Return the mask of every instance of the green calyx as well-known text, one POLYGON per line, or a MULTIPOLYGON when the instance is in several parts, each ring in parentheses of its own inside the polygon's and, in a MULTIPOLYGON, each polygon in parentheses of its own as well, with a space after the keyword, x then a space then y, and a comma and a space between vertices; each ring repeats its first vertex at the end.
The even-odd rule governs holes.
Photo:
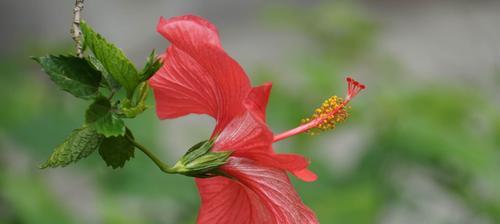
POLYGON ((172 168, 175 172, 183 175, 195 177, 204 178, 220 175, 220 173, 217 168, 225 164, 232 152, 230 151, 213 152, 211 149, 214 143, 214 140, 207 140, 199 143, 190 148, 184 155, 172 168))

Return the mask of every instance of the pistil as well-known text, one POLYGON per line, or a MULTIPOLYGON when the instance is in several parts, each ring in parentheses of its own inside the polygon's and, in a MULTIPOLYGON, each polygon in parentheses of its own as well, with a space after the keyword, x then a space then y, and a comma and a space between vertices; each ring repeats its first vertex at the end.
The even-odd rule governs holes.
POLYGON ((347 94, 344 101, 342 98, 335 96, 330 97, 329 99, 325 100, 321 106, 315 110, 314 114, 310 118, 302 119, 302 125, 274 136, 274 142, 276 142, 295 135, 306 132, 314 135, 322 131, 331 130, 335 128, 337 124, 342 122, 349 117, 348 110, 351 108, 346 106, 352 99, 355 96, 362 90, 366 88, 365 85, 362 84, 349 77, 346 78, 348 86, 347 94))

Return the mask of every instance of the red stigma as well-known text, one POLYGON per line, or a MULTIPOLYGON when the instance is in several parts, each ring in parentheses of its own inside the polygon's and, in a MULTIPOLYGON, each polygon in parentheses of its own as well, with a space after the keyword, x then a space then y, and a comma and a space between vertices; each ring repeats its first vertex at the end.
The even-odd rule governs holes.
POLYGON ((348 101, 358 94, 360 91, 366 88, 366 86, 351 78, 352 77, 347 77, 346 80, 348 84, 348 88, 347 92, 346 101, 348 101))

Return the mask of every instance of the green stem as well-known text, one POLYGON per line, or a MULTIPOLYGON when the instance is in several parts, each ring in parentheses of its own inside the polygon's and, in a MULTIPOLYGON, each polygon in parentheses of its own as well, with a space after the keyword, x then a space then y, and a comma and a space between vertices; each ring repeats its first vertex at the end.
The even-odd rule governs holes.
POLYGON ((139 149, 151 159, 160 169, 161 170, 166 173, 173 174, 177 173, 174 169, 168 166, 169 165, 163 162, 149 150, 145 147, 138 143, 132 138, 128 135, 126 135, 128 140, 137 148, 139 149))
POLYGON ((147 82, 143 82, 139 85, 141 85, 139 89, 139 96, 137 101, 136 104, 137 105, 141 103, 144 103, 148 95, 149 85, 148 86, 147 82))

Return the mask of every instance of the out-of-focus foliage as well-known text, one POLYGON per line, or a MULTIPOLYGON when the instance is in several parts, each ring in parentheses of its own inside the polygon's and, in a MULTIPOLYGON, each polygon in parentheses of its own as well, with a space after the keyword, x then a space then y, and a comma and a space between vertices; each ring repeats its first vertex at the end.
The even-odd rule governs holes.
MULTIPOLYGON (((500 108, 491 95, 495 90, 479 88, 480 84, 470 80, 434 81, 420 81, 408 75, 395 59, 373 48, 379 29, 357 5, 345 2, 313 4, 299 8, 276 6, 264 11, 265 22, 273 29, 285 29, 297 31, 309 39, 312 44, 308 51, 295 52, 289 59, 289 67, 299 72, 302 82, 294 84, 292 92, 289 83, 276 81, 271 95, 268 120, 276 132, 295 126, 330 94, 342 95, 345 88, 343 78, 356 68, 362 68, 363 74, 357 78, 369 87, 353 101, 352 117, 333 131, 313 137, 302 135, 275 146, 278 151, 294 151, 307 154, 313 162, 311 169, 318 173, 320 179, 313 183, 305 183, 292 179, 303 199, 317 214, 322 223, 500 223, 500 127, 500 108), (336 156, 347 154, 346 162, 336 156)), ((120 170, 111 170, 95 155, 63 170, 38 170, 37 166, 57 143, 69 132, 83 122, 77 111, 84 111, 85 103, 70 101, 70 94, 59 92, 29 59, 14 57, 0 59, 0 93, 1 97, 0 124, 0 223, 194 223, 199 199, 192 179, 176 175, 165 175, 152 166, 144 155, 136 153, 136 158, 120 170)), ((150 148, 160 150, 154 138, 158 122, 153 110, 148 110, 141 117, 130 122, 130 129, 139 130, 134 136, 150 148)), ((261 66, 257 73, 252 75, 255 84, 283 77, 282 71, 261 66)))
MULTIPOLYGON (((377 34, 377 26, 365 17, 361 9, 352 4, 338 2, 318 5, 308 8, 290 8, 276 7, 266 12, 267 18, 276 22, 274 27, 285 25, 310 37, 314 43, 312 52, 301 52, 291 64, 297 67, 307 79, 295 92, 285 88, 284 84, 276 83, 268 111, 270 112, 269 120, 277 126, 299 120, 298 115, 310 108, 314 108, 309 102, 313 97, 319 103, 325 94, 339 93, 346 88, 338 82, 354 67, 361 67, 370 73, 362 76, 369 88, 353 102, 353 117, 338 128, 340 133, 326 133, 317 138, 298 138, 296 142, 280 148, 291 148, 302 153, 306 148, 313 159, 313 169, 320 172, 320 179, 312 185, 297 182, 305 201, 316 211, 322 223, 358 223, 397 222, 398 213, 406 214, 406 223, 434 223, 449 222, 471 223, 480 220, 490 223, 500 223, 500 175, 494 173, 500 168, 500 145, 498 139, 499 105, 495 105, 491 97, 487 97, 488 91, 477 91, 478 83, 466 83, 466 80, 416 82, 388 56, 373 50, 372 46, 377 34), (316 151, 326 149, 318 141, 328 144, 338 134, 356 139, 354 146, 336 150, 347 150, 354 149, 358 152, 348 170, 339 170, 330 157, 316 151), (434 216, 429 208, 449 201, 455 202, 442 210, 455 209, 460 215, 453 217, 434 216), (297 112, 288 118, 283 116, 283 108, 293 108, 297 112), (436 192, 443 193, 441 198, 432 198, 436 192)), ((262 70, 260 76, 267 78, 280 71, 262 70)))

